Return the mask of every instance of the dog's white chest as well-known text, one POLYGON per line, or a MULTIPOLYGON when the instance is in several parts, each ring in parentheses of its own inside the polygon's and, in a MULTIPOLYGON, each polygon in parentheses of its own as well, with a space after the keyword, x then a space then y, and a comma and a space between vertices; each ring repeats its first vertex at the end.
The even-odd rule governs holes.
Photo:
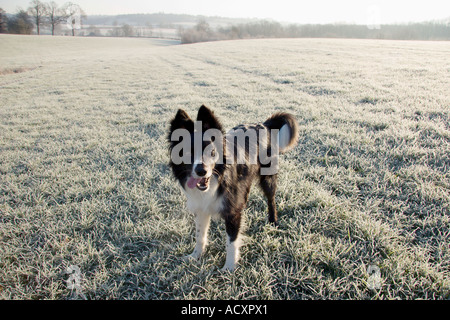
POLYGON ((186 205, 189 210, 194 213, 199 213, 215 215, 213 214, 219 214, 223 207, 223 197, 217 195, 218 184, 217 180, 214 176, 211 180, 210 185, 207 191, 201 191, 196 188, 192 189, 187 187, 184 189, 187 199, 186 205))

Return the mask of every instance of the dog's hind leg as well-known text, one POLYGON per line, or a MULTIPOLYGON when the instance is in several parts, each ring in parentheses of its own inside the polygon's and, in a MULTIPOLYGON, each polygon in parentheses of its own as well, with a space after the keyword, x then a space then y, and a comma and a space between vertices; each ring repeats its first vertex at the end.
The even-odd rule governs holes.
POLYGON ((277 175, 266 175, 260 177, 260 184, 263 191, 267 199, 268 207, 268 214, 269 222, 275 224, 273 225, 278 225, 277 211, 276 207, 275 196, 277 185, 277 175))

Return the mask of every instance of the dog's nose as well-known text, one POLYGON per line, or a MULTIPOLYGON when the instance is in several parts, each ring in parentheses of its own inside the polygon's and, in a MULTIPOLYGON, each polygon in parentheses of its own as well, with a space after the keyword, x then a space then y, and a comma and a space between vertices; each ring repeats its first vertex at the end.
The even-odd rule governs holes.
POLYGON ((197 164, 194 169, 195 173, 199 176, 205 176, 207 172, 204 168, 203 165, 204 164, 197 164))

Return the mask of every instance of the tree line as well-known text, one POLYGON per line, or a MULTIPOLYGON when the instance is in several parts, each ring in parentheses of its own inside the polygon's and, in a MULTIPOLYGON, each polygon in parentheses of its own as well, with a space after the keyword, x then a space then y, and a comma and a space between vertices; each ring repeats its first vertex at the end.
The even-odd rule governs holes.
MULTIPOLYGON (((272 21, 235 22, 224 26, 213 28, 202 17, 195 26, 188 28, 178 26, 178 37, 182 43, 191 43, 209 41, 260 38, 347 38, 370 39, 415 40, 450 40, 450 25, 449 21, 372 26, 344 24, 293 24, 285 25, 272 21)), ((86 19, 86 15, 79 5, 69 2, 60 7, 54 2, 45 3, 39 0, 32 0, 27 10, 20 9, 15 15, 7 15, 0 7, 0 33, 31 34, 34 29, 36 34, 41 34, 41 28, 45 27, 53 36, 58 25, 66 25, 71 34, 75 36, 75 30, 81 28, 81 22, 86 19)), ((106 36, 127 37, 151 37, 154 33, 158 36, 152 25, 148 20, 148 15, 124 15, 117 18, 126 18, 130 21, 137 18, 140 23, 145 22, 145 26, 135 26, 125 23, 121 27, 117 21, 107 28, 106 36)), ((101 36, 104 32, 106 27, 100 27, 93 25, 77 35, 101 36)), ((169 15, 169 21, 176 20, 177 15, 169 15)), ((191 19, 191 16, 182 16, 183 19, 191 19)), ((165 14, 158 18, 163 22, 165 14)), ((111 17, 99 17, 103 19, 111 19, 111 17)), ((176 27, 172 25, 168 29, 176 27)))
POLYGON ((54 1, 47 3, 37 0, 32 0, 27 10, 19 9, 16 14, 8 16, 4 10, 0 8, 0 33, 23 34, 32 34, 34 28, 37 35, 41 35, 42 27, 50 27, 52 35, 55 35, 55 31, 57 26, 65 24, 69 30, 70 29, 73 36, 75 35, 75 30, 80 28, 82 20, 86 18, 86 15, 79 5, 71 2, 68 2, 62 6, 60 6, 54 1))
POLYGON ((179 29, 179 34, 182 43, 191 43, 209 41, 262 38, 346 38, 369 39, 412 40, 450 40, 450 23, 437 23, 433 22, 390 25, 381 25, 376 27, 370 27, 363 25, 339 24, 305 24, 307 25, 297 24, 283 25, 277 22, 267 21, 261 21, 234 25, 215 29, 211 28, 205 20, 201 20, 194 27, 186 29, 182 28, 179 29))

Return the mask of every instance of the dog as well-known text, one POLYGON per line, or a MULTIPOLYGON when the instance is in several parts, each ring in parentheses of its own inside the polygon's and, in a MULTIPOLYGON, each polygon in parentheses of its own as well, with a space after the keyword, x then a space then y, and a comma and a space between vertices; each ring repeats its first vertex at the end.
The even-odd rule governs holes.
POLYGON ((179 183, 187 199, 187 208, 195 214, 196 236, 196 244, 194 250, 188 257, 192 259, 199 259, 207 246, 207 234, 212 216, 217 215, 224 219, 227 236, 226 249, 226 260, 222 270, 235 270, 238 260, 242 237, 242 216, 253 181, 257 180, 267 199, 268 207, 268 221, 274 225, 278 224, 275 197, 277 185, 278 154, 287 152, 295 147, 298 141, 298 123, 293 115, 282 112, 275 113, 263 123, 252 125, 239 125, 225 134, 222 124, 209 108, 203 105, 198 110, 197 118, 195 123, 184 110, 180 108, 170 123, 168 138, 171 156, 169 165, 175 178, 179 183))

